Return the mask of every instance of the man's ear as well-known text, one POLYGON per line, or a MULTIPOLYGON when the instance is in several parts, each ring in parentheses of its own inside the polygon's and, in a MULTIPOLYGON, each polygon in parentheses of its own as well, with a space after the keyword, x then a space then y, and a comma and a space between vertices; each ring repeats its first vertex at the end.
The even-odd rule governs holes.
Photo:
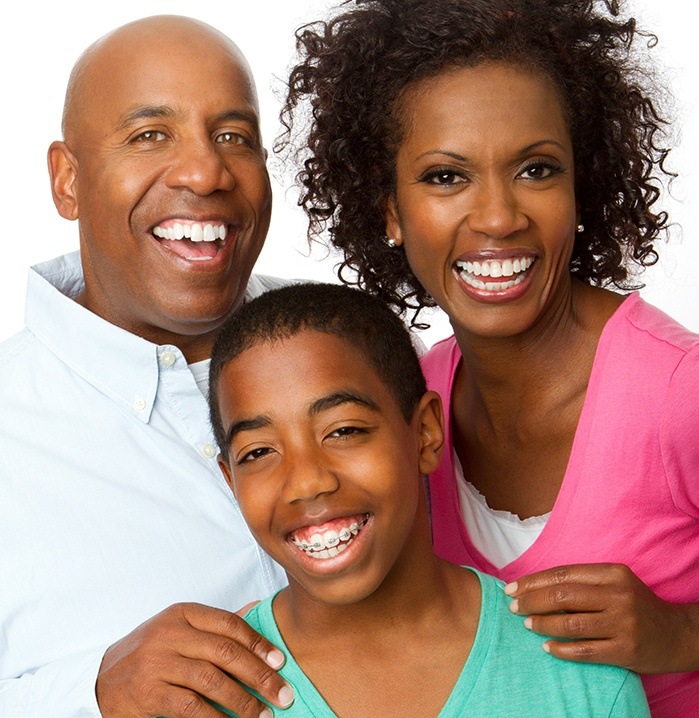
POLYGON ((63 141, 55 141, 50 146, 48 152, 48 165, 51 182, 51 188, 54 203, 60 215, 65 219, 74 220, 78 218, 77 184, 78 163, 77 159, 63 141))
POLYGON ((385 231, 387 237, 395 240, 395 246, 400 246, 403 242, 402 234, 399 219, 395 197, 391 195, 386 198, 384 205, 385 231))
POLYGON ((419 445, 419 469, 421 474, 429 474, 438 467, 444 444, 444 423, 441 399, 435 391, 428 391, 423 396, 416 410, 416 420, 418 424, 420 434, 419 445))
POLYGON ((217 457, 217 461, 220 468, 224 476, 235 497, 236 494, 229 466, 220 453, 219 453, 217 457))

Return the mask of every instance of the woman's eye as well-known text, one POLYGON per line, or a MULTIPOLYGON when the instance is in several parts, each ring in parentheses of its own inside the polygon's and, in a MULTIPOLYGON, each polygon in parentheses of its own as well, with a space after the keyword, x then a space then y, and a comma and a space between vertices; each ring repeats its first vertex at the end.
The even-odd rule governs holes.
POLYGON ((465 181, 464 177, 458 173, 452 170, 443 169, 432 171, 423 176, 422 181, 425 182, 442 186, 448 186, 460 183, 465 181))
POLYGON ((522 171, 520 175, 526 179, 539 180, 550 178, 552 176, 561 172, 562 168, 556 164, 545 162, 536 162, 526 166, 522 171))
POLYGON ((269 454, 272 452, 272 449, 268 447, 260 447, 252 450, 243 454, 236 462, 237 465, 239 465, 252 462, 269 454))
POLYGON ((162 141, 166 139, 166 136, 162 131, 149 130, 144 132, 143 132, 136 137, 136 141, 145 143, 162 141))

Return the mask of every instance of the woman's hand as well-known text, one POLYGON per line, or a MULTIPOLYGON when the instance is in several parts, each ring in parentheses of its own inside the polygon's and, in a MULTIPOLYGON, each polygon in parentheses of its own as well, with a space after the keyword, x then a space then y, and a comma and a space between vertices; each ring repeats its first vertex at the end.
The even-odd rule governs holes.
POLYGON ((536 633, 564 640, 546 640, 543 645, 544 650, 559 658, 582 662, 603 663, 620 666, 645 674, 679 672, 699 670, 699 603, 685 604, 672 604, 661 599, 639 579, 627 566, 619 564, 582 564, 554 568, 526 576, 505 586, 505 592, 514 598, 510 606, 514 613, 526 616, 525 626, 536 633))

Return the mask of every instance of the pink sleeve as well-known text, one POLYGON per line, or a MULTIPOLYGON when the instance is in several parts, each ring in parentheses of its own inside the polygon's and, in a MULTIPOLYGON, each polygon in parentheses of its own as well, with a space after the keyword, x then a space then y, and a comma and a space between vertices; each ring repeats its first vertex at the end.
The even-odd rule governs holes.
POLYGON ((661 434, 662 455, 669 487, 677 507, 688 515, 699 517, 699 346, 687 353, 677 367, 671 379, 664 409, 662 413, 661 434))

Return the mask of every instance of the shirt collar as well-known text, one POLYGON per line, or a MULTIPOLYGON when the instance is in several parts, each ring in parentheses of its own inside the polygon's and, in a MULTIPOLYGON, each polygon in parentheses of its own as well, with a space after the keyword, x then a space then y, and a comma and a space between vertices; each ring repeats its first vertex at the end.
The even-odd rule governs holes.
MULTIPOLYGON (((85 288, 79 251, 31 267, 29 275, 25 318, 27 328, 58 358, 103 393, 147 423, 150 417, 157 391, 159 374, 158 363, 159 347, 112 324, 86 309, 73 300, 85 288)), ((180 351, 173 347, 167 347, 171 351, 180 351)))

